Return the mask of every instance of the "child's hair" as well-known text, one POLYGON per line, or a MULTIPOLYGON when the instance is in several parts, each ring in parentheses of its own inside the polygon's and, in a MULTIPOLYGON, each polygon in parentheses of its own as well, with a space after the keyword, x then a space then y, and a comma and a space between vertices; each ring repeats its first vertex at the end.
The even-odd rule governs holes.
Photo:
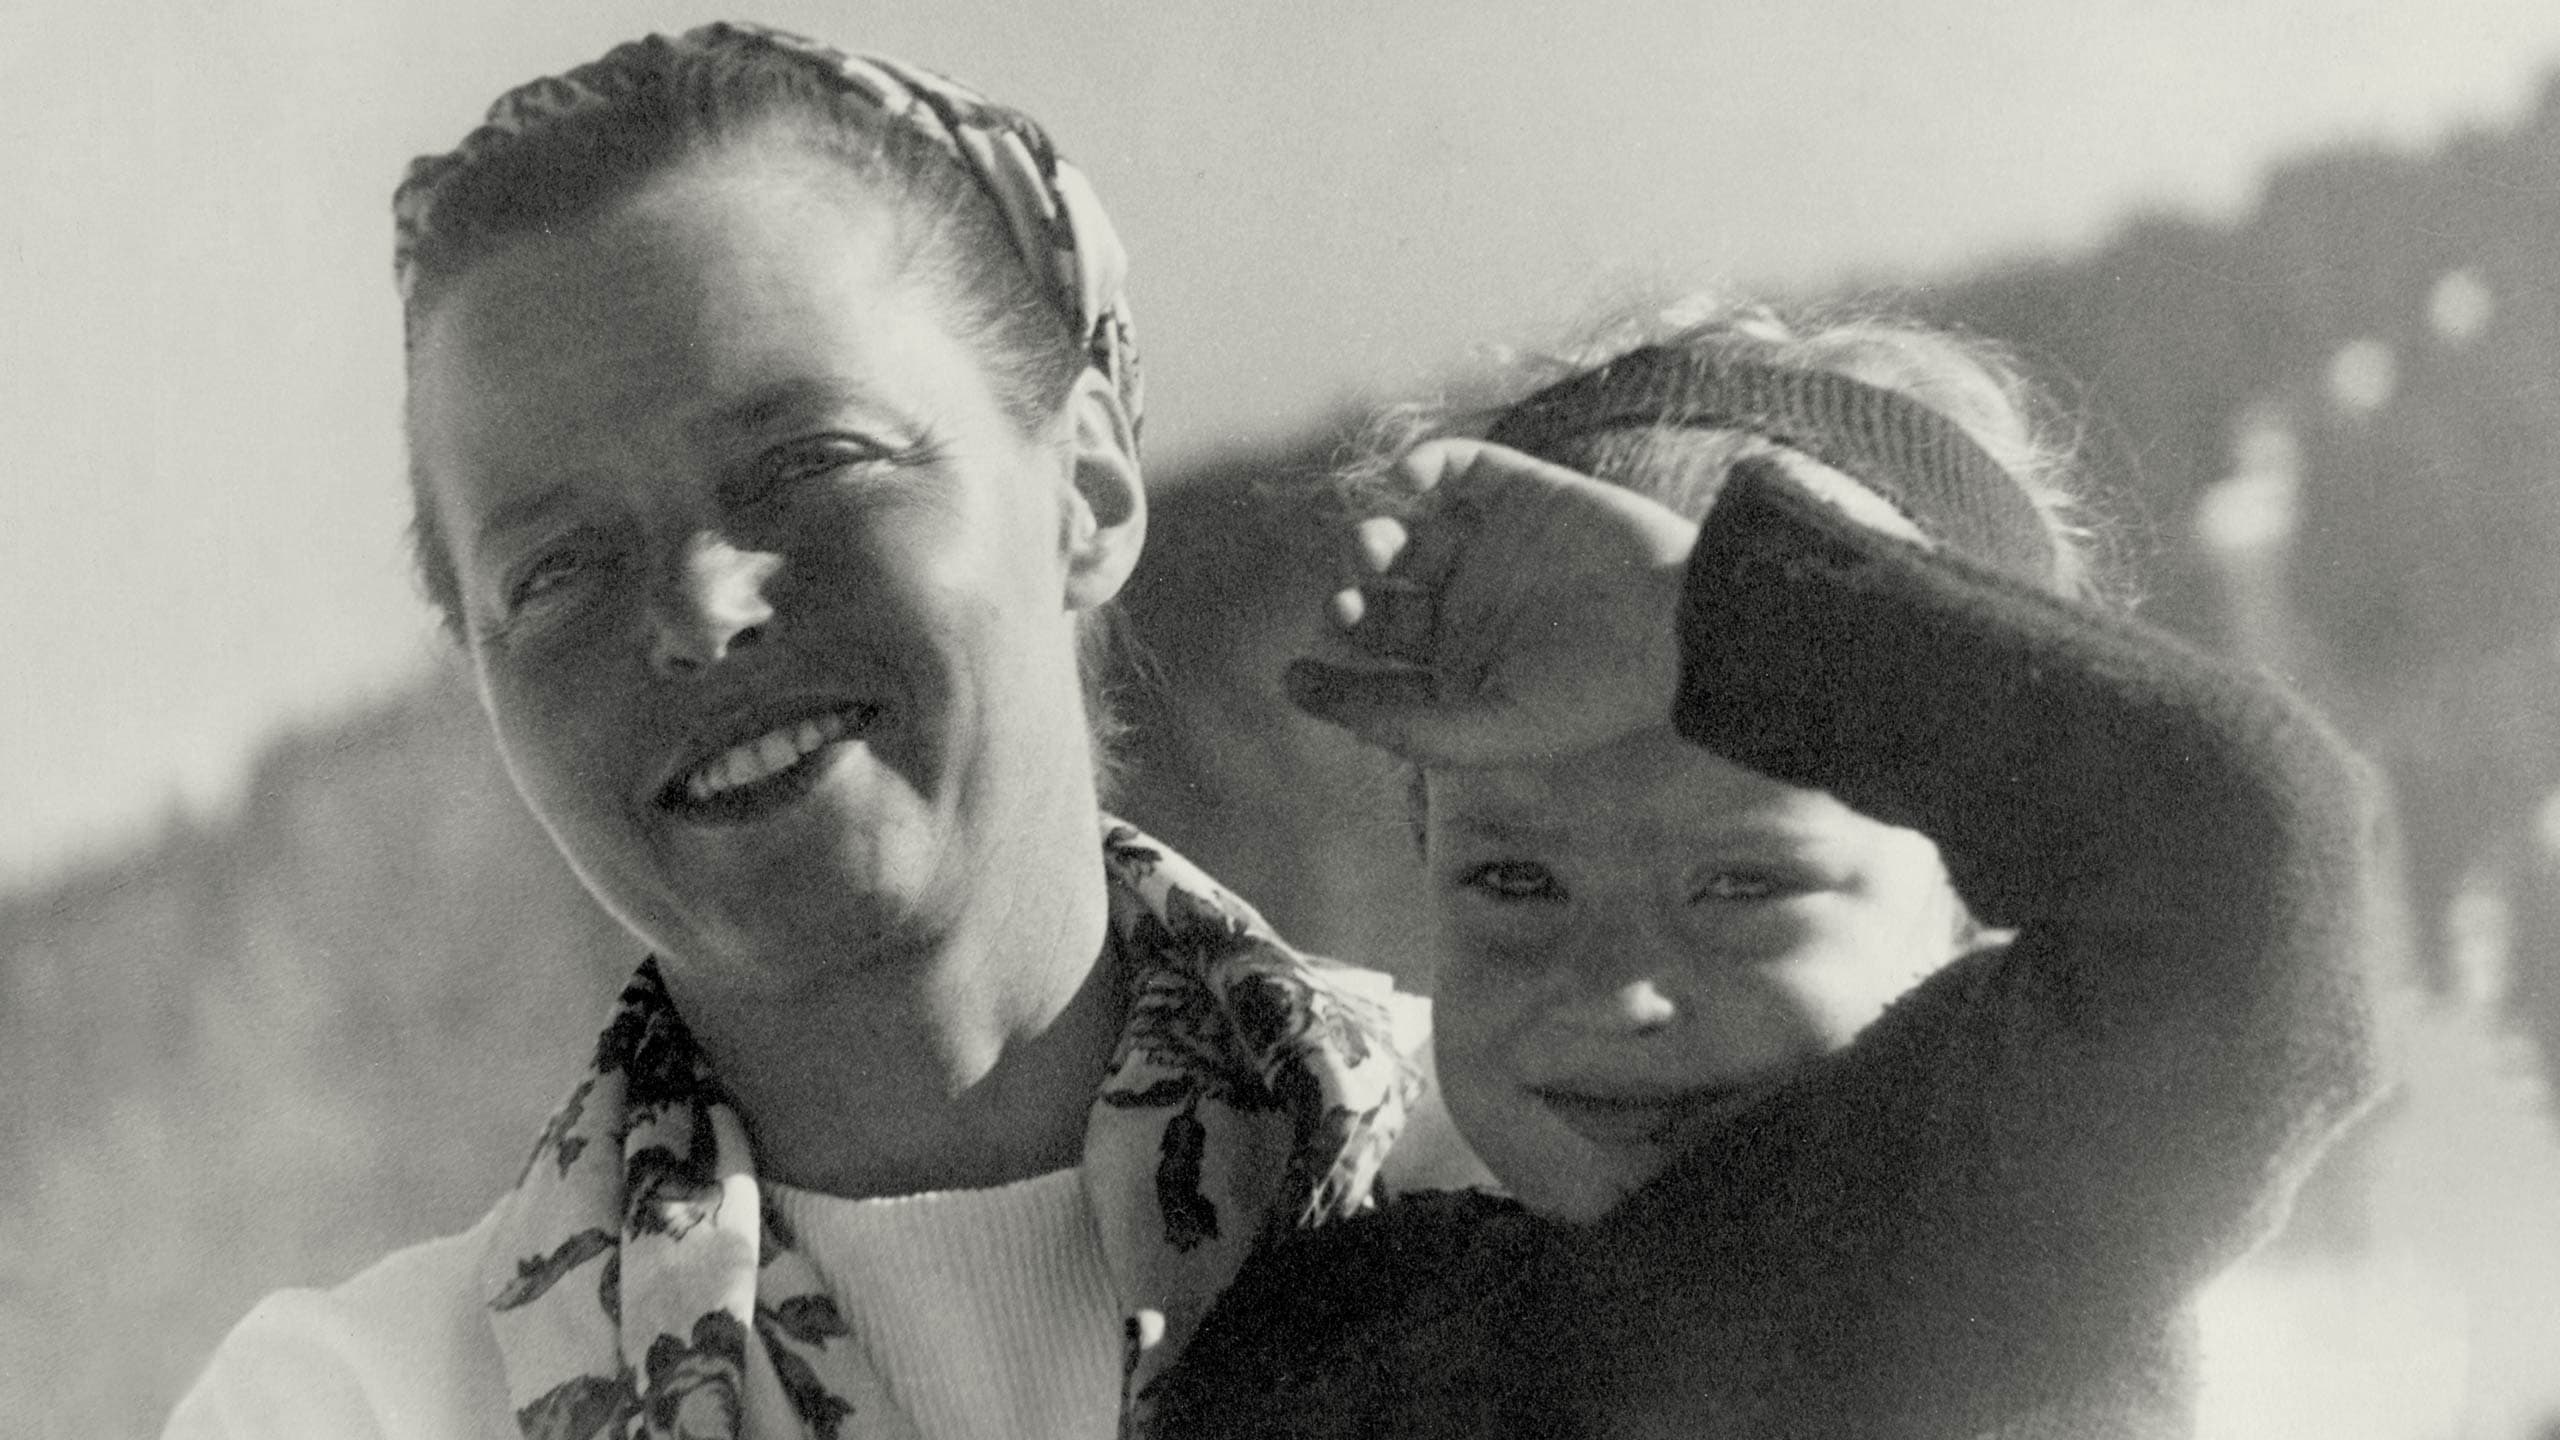
MULTIPOLYGON (((1518 397, 1492 405, 1405 404, 1382 410, 1335 479, 1336 499, 1355 514, 1392 512, 1404 498, 1387 474, 1411 446, 1442 435, 1479 434, 1657 500, 1694 520, 1704 518, 1735 464, 1764 455, 1784 464, 1827 464, 1912 512, 1895 461, 1909 458, 1931 473, 1939 501, 2012 504, 1950 536, 1937 513, 1912 515, 1924 531, 1972 559, 1998 566, 2068 599, 2106 605, 2116 595, 2098 560, 2098 532, 2087 499, 2074 489, 2074 448, 2059 413, 2008 355, 1987 341, 1879 314, 1791 319, 1772 307, 1700 295, 1639 317, 1611 321, 1579 346, 1517 360, 1510 388, 1518 397)), ((1418 845, 1425 840, 1426 787, 1419 767, 1406 778, 1407 818, 1418 845)))
POLYGON ((1614 323, 1590 343, 1521 364, 1528 392, 1498 409, 1403 406, 1384 413, 1341 480, 1351 504, 1377 509, 1384 471, 1412 444, 1435 435, 1474 432, 1649 496, 1694 519, 1703 517, 1735 463, 1757 456, 1828 465, 1891 500, 1947 547, 2076 600, 2106 598, 2087 501, 2073 489, 2072 449, 2052 407, 2006 354, 1986 341, 1879 315, 1791 320, 1770 307, 1701 297, 1637 320, 1614 323))

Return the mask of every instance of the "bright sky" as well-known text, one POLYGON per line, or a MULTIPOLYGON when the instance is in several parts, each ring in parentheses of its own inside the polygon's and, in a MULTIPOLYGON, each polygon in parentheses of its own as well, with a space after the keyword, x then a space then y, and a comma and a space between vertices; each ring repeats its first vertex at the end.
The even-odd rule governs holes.
MULTIPOLYGON (((1410 390, 1478 341, 1534 338, 1639 287, 1720 279, 1773 284, 1937 271, 1986 257, 2086 244, 2136 208, 2237 214, 2268 161, 2343 136, 2411 145, 2520 114, 2560 55, 2560 7, 2549 0, 1734 0, 1405 0, 1273 0, 1194 6, 1115 0, 770 0, 745 14, 943 68, 1040 117, 1094 179, 1130 244, 1157 459, 1277 428, 1360 389, 1410 390)), ((662 0, 174 0, 20 0, 0 10, 0 615, 0 886, 105 852, 174 810, 218 814, 264 733, 331 715, 418 672, 438 644, 404 568, 398 319, 388 277, 387 193, 409 155, 455 142, 498 90, 641 33, 718 13, 662 0)))

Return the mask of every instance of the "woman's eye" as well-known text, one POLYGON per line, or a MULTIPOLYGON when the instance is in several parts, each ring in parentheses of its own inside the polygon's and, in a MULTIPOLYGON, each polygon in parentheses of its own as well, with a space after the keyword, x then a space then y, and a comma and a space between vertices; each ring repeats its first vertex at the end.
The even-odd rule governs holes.
POLYGON ((1497 861, 1478 865, 1462 874, 1458 882, 1461 887, 1500 901, 1560 900, 1564 897, 1564 887, 1548 867, 1529 861, 1497 861))
POLYGON ((799 482, 832 474, 848 467, 885 458, 885 453, 877 446, 840 436, 777 447, 759 456, 747 472, 727 487, 727 499, 734 505, 751 505, 769 498, 799 482))

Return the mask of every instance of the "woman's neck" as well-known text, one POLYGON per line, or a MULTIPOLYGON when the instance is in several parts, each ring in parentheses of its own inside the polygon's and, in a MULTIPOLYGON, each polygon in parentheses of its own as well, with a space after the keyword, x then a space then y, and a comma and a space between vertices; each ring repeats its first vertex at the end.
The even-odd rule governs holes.
POLYGON ((794 967, 823 981, 779 990, 694 983, 669 975, 679 1009, 748 1121, 760 1173, 810 1190, 855 1198, 1002 1184, 1078 1163, 1087 1115, 1123 1026, 1127 998, 1116 966, 1107 962, 1110 901, 1095 825, 1087 819, 1070 847, 1060 838, 1004 858, 949 920, 899 937, 873 937, 824 967, 794 967))

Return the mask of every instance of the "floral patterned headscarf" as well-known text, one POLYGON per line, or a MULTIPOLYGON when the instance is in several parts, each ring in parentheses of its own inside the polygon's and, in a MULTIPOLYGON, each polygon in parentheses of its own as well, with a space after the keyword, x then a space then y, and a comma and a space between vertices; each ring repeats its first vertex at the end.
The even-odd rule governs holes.
POLYGON ((595 62, 520 86, 494 101, 481 125, 452 151, 415 160, 395 196, 395 271, 404 303, 412 301, 418 285, 420 244, 434 233, 439 193, 450 178, 570 117, 610 111, 677 57, 751 52, 784 57, 838 94, 869 106, 891 123, 926 139, 959 161, 995 205, 1031 275, 1084 343, 1089 363, 1113 384, 1134 430, 1143 417, 1143 388, 1126 288, 1127 257, 1109 217, 1082 173, 1058 154, 1043 129, 1030 118, 930 70, 886 57, 849 54, 818 41, 768 27, 724 22, 700 27, 673 38, 655 35, 617 48, 595 62))
MULTIPOLYGON (((742 1118, 682 1022, 653 962, 643 965, 619 999, 586 1073, 539 1137, 518 1187, 501 1202, 481 1276, 515 1415, 528 1440, 685 1436, 685 1440, 876 1440, 915 1433, 838 1303, 760 1188, 742 1118)), ((1280 941, 1258 915, 1175 854, 1124 824, 1106 819, 1103 847, 1112 900, 1111 942, 1130 1017, 1089 1119, 1081 1171, 1109 1271, 1127 1312, 1124 1417, 1134 1427, 1146 1383, 1163 1371, 1257 1243, 1278 1229, 1323 1223, 1368 1208, 1380 1167, 1420 1086, 1416 1070, 1392 1045, 1387 978, 1301 955, 1280 941)))

